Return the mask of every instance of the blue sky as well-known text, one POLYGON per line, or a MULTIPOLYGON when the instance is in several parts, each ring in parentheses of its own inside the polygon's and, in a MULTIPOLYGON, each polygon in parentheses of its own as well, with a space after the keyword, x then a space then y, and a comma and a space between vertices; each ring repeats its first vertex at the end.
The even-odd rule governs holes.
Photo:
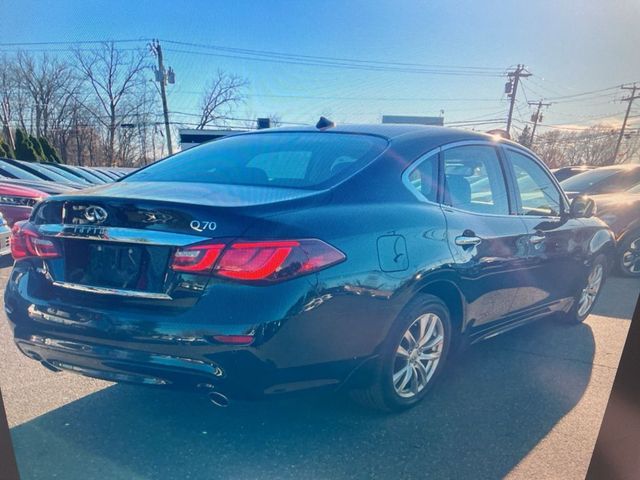
MULTIPOLYGON (((157 37, 170 40, 307 55, 339 57, 394 62, 485 67, 504 69, 524 62, 535 76, 525 82, 516 119, 526 121, 531 113, 525 100, 565 96, 640 79, 640 58, 636 52, 640 41, 640 2, 633 0, 601 1, 542 0, 533 2, 479 1, 246 1, 100 1, 58 0, 54 2, 36 2, 28 0, 4 0, 3 25, 12 27, 10 38, 4 29, 2 42, 76 41, 157 37)), ((503 94, 504 78, 492 77, 456 76, 353 70, 262 62, 189 53, 200 49, 164 44, 166 63, 175 69, 178 81, 168 89, 171 111, 194 112, 199 92, 218 68, 247 77, 250 82, 246 104, 238 109, 238 116, 256 117, 276 113, 287 122, 310 122, 324 113, 341 122, 378 122, 382 114, 437 115, 443 108, 447 122, 503 117, 508 106, 503 94)), ((547 111, 546 125, 586 124, 618 115, 623 109, 613 90, 580 98, 559 100, 547 111)))

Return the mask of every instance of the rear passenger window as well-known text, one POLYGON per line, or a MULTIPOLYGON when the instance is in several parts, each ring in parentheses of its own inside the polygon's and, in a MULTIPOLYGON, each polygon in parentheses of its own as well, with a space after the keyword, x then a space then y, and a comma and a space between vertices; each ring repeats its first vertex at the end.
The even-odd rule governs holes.
POLYGON ((409 174, 408 179, 411 187, 418 193, 427 200, 433 202, 437 201, 438 167, 438 158, 437 154, 429 157, 423 161, 409 174))
POLYGON ((443 152, 445 175, 445 196, 444 203, 453 207, 476 213, 509 215, 509 206, 505 181, 498 155, 494 147, 486 146, 465 146, 448 149, 443 152))

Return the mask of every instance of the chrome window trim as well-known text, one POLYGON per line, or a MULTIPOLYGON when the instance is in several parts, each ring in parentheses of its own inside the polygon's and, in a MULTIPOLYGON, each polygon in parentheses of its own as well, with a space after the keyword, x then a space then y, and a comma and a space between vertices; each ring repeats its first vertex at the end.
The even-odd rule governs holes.
POLYGON ((430 158, 435 154, 439 154, 442 149, 442 145, 421 155, 404 170, 401 177, 402 182, 405 186, 419 201, 433 205, 441 205, 437 202, 434 202, 428 199, 418 191, 416 189, 411 183, 409 179, 410 174, 420 166, 425 161, 430 158))
POLYGON ((69 238, 137 244, 171 246, 179 247, 207 240, 207 237, 195 235, 151 230, 145 230, 117 227, 102 227, 98 225, 45 224, 43 225, 38 225, 39 232, 44 235, 59 238, 69 238))
POLYGON ((112 295, 123 296, 131 298, 159 299, 164 300, 171 300, 172 297, 164 293, 156 293, 139 291, 91 286, 68 282, 58 281, 54 281, 52 285, 59 287, 65 288, 78 291, 87 292, 105 295, 112 295))
MULTIPOLYGON (((481 216, 485 216, 511 218, 517 216, 511 213, 503 214, 481 213, 461 209, 439 202, 433 202, 427 199, 413 187, 409 180, 409 175, 422 163, 435 154, 439 154, 452 148, 468 146, 487 146, 496 149, 497 160, 500 162, 499 148, 503 145, 500 141, 484 140, 465 140, 463 141, 458 141, 442 145, 431 150, 423 154, 419 157, 407 167, 405 169, 402 174, 402 181, 406 188, 423 203, 426 203, 455 211, 481 216)), ((505 186, 508 195, 510 186, 508 178, 504 178, 505 186)))

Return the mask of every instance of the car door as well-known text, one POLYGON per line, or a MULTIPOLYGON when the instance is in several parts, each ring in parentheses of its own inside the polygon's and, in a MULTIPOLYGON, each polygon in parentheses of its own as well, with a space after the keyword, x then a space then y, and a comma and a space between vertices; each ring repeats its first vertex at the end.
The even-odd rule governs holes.
POLYGON ((584 259, 580 239, 583 225, 581 221, 568 215, 568 202, 557 183, 542 162, 525 151, 506 145, 503 149, 514 189, 517 213, 527 227, 528 234, 527 273, 521 280, 521 287, 513 309, 534 308, 548 308, 554 303, 561 302, 575 294, 576 273, 582 271, 581 263, 584 259))
POLYGON ((510 313, 519 288, 518 273, 526 259, 527 229, 519 217, 513 214, 507 187, 505 171, 495 145, 487 142, 462 145, 453 145, 442 149, 441 156, 443 190, 442 207, 446 219, 448 242, 453 259, 452 267, 456 271, 461 290, 465 296, 468 306, 465 317, 475 332, 490 327, 490 323, 505 319, 510 313))

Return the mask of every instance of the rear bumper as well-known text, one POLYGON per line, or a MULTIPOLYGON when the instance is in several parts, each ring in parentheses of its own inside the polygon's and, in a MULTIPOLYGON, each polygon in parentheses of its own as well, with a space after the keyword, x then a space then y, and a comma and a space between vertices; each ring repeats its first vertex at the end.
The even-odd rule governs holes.
MULTIPOLYGON (((348 379, 374 356, 375 345, 361 346, 350 355, 331 338, 345 336, 345 332, 326 330, 327 338, 319 338, 316 330, 309 332, 309 326, 319 326, 316 311, 302 309, 290 317, 259 318, 253 328, 256 333, 255 342, 248 346, 223 345, 213 340, 213 335, 246 333, 246 323, 235 332, 228 324, 193 322, 215 307, 203 301, 189 312, 191 323, 183 316, 155 311, 108 308, 98 303, 91 306, 62 302, 54 296, 43 295, 40 289, 29 285, 29 277, 33 272, 18 266, 12 273, 5 292, 5 310, 13 328, 15 343, 22 353, 51 369, 62 370, 111 381, 153 385, 182 389, 209 391, 213 389, 233 398, 254 398, 317 387, 337 388, 348 379)), ((286 305, 296 299, 279 298, 286 305)), ((263 304, 260 310, 269 311, 263 304)), ((351 327, 345 321, 345 330, 351 327)))

